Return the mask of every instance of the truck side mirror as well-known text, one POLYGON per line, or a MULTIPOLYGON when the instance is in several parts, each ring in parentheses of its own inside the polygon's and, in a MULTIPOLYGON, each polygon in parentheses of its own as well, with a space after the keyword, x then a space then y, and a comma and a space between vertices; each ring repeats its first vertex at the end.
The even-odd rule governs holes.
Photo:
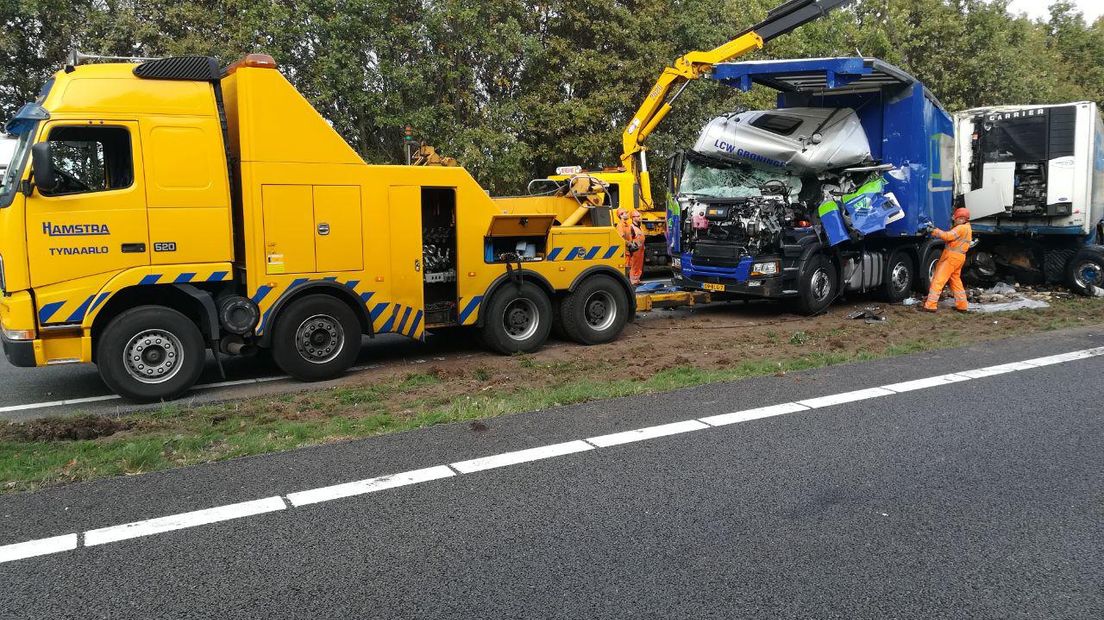
POLYGON ((680 189, 682 173, 685 166, 685 153, 680 151, 674 154, 669 160, 668 179, 668 190, 672 196, 676 195, 680 189))
POLYGON ((49 142, 43 142, 32 145, 32 172, 35 185, 41 190, 47 192, 54 191, 57 187, 57 179, 54 172, 51 150, 51 146, 49 142))

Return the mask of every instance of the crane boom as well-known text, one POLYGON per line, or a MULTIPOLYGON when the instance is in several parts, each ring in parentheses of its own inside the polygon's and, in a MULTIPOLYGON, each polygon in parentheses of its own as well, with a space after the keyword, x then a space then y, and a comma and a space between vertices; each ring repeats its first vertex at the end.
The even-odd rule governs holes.
POLYGON ((622 165, 632 173, 644 209, 652 209, 646 166, 643 157, 644 143, 671 110, 675 101, 692 80, 700 78, 717 64, 729 61, 762 48, 766 42, 788 33, 805 24, 826 15, 830 11, 850 4, 854 0, 790 0, 769 12, 765 20, 746 30, 728 42, 712 50, 689 52, 664 70, 623 133, 622 165))

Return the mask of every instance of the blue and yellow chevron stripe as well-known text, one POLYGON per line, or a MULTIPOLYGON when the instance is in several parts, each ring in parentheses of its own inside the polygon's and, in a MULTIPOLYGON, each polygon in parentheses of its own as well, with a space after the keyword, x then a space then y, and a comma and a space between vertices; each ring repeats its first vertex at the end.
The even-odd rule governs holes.
MULTIPOLYGON (((80 323, 90 314, 96 310, 117 291, 104 290, 87 296, 44 303, 39 309, 38 316, 40 324, 67 324, 80 323)), ((151 274, 143 276, 137 285, 142 286, 171 283, 221 282, 230 279, 230 271, 220 270, 201 276, 196 272, 188 272, 176 274, 151 274)))
POLYGON ((577 246, 568 250, 564 247, 555 247, 547 254, 547 261, 554 261, 594 260, 601 254, 601 259, 608 260, 613 258, 623 252, 624 246, 620 245, 612 246, 597 246, 587 247, 577 246))

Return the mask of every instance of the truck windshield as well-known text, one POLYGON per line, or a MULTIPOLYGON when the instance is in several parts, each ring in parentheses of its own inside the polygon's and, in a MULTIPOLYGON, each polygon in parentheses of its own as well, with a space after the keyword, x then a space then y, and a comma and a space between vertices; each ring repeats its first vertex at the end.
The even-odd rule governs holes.
POLYGON ((9 206, 17 190, 27 156, 34 134, 35 125, 31 125, 25 131, 18 135, 15 148, 9 161, 4 162, 7 166, 0 181, 0 209, 9 206))
POLYGON ((789 188, 791 196, 799 194, 802 186, 800 179, 783 171, 756 167, 748 164, 727 162, 699 156, 692 156, 687 159, 687 164, 682 176, 679 193, 721 198, 734 198, 762 196, 763 192, 761 188, 769 182, 782 182, 789 188))

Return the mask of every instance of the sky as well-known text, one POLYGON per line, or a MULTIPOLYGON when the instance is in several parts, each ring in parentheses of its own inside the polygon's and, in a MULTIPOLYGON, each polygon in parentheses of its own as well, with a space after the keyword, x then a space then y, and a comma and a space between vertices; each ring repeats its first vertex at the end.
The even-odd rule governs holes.
MULTIPOLYGON (((1052 1, 1048 0, 1011 0, 1010 5, 1010 11, 1017 13, 1025 13, 1032 17, 1047 17, 1049 13, 1048 8, 1052 1)), ((1104 0, 1074 0, 1074 2, 1090 23, 1100 16, 1104 14, 1104 0)))

